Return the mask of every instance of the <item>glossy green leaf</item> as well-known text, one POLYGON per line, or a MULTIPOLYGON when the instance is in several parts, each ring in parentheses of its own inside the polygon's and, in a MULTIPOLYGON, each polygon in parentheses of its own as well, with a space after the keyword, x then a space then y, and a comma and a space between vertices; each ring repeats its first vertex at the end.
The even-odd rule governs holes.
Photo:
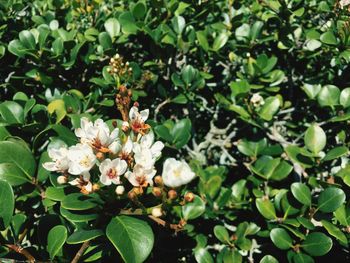
POLYGON ((9 183, 5 181, 1 180, 0 181, 0 201, 1 199, 0 206, 0 230, 3 230, 7 228, 11 222, 12 217, 13 215, 15 204, 14 194, 12 189, 9 183))
POLYGON ((203 200, 198 196, 196 195, 193 201, 188 203, 183 206, 182 207, 182 213, 185 220, 192 220, 199 217, 200 216, 205 212, 205 204, 203 200))
POLYGON ((293 245, 293 241, 292 239, 286 230, 282 228, 273 228, 270 233, 270 237, 275 246, 279 248, 279 249, 286 250, 292 247, 293 245))
POLYGON ((59 252, 66 241, 67 237, 67 231, 66 227, 62 225, 59 225, 54 227, 49 231, 47 241, 47 249, 49 253, 51 259, 54 259, 55 257, 59 252))
POLYGON ((316 124, 312 124, 306 131, 304 138, 304 141, 307 148, 315 154, 318 154, 326 145, 327 140, 326 135, 322 128, 316 124))
POLYGON ((308 186, 302 183, 296 183, 298 182, 291 184, 291 190, 294 197, 301 203, 305 205, 311 205, 311 192, 308 186))
POLYGON ((141 263, 145 261, 151 252, 154 242, 154 236, 152 230, 148 224, 144 221, 133 217, 125 216, 118 216, 113 218, 107 226, 106 233, 107 237, 118 251, 121 256, 126 263, 141 263))
POLYGON ((309 255, 314 256, 322 256, 328 253, 332 247, 333 245, 332 239, 325 235, 325 234, 318 232, 313 232, 308 235, 305 240, 301 244, 301 248, 309 254, 309 255))
POLYGON ((334 187, 329 187, 320 193, 318 200, 318 210, 322 211, 323 212, 328 213, 336 211, 344 202, 346 198, 344 191, 338 188, 334 187))
POLYGON ((98 229, 88 230, 83 230, 81 229, 76 231, 69 236, 67 240, 67 244, 77 244, 85 242, 96 238, 100 236, 104 235, 104 233, 103 231, 98 229))

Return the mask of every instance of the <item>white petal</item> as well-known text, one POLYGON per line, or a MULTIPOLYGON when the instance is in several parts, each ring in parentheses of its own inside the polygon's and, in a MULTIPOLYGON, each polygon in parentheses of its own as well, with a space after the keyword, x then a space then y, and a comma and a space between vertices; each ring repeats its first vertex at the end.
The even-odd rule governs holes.
POLYGON ((133 186, 139 186, 138 181, 137 183, 135 174, 129 171, 125 173, 125 176, 128 180, 133 186))
POLYGON ((116 166, 118 173, 118 175, 120 175, 124 174, 128 166, 126 161, 124 160, 120 160, 120 163, 119 161, 117 168, 116 166))
POLYGON ((152 145, 154 141, 154 135, 153 131, 151 131, 145 135, 141 138, 141 143, 142 147, 146 148, 150 148, 152 145))
POLYGON ((74 186, 81 184, 80 183, 80 179, 78 178, 75 179, 69 182, 69 184, 73 185, 74 186))
POLYGON ((141 117, 144 122, 148 119, 149 113, 149 109, 146 109, 140 112, 141 117))
POLYGON ((111 142, 117 140, 115 139, 119 139, 118 137, 119 133, 119 129, 117 128, 115 128, 111 133, 109 137, 109 138, 111 142))
POLYGON ((100 164, 99 169, 101 173, 102 174, 106 174, 112 167, 112 161, 110 159, 106 159, 100 164))
POLYGON ((115 141, 111 143, 108 147, 109 150, 114 154, 118 153, 120 151, 121 147, 121 145, 119 141, 115 141))
POLYGON ((135 154, 140 154, 142 149, 141 150, 141 145, 138 143, 134 143, 132 149, 135 154))
POLYGON ((101 183, 105 185, 111 185, 111 180, 108 178, 109 177, 103 174, 101 174, 100 179, 101 183))
POLYGON ((54 162, 46 162, 41 165, 47 170, 50 171, 57 171, 56 163, 54 162))
POLYGON ((88 172, 84 172, 83 174, 82 172, 83 178, 83 180, 86 181, 90 181, 90 173, 88 172))
POLYGON ((130 154, 132 151, 133 147, 133 143, 130 137, 129 136, 126 142, 123 147, 123 152, 124 152, 128 154, 130 154))
POLYGON ((158 158, 161 154, 162 149, 164 148, 164 144, 160 141, 156 141, 158 142, 155 142, 151 148, 152 155, 154 158, 158 158))
POLYGON ((79 175, 83 172, 81 168, 81 166, 76 163, 70 163, 70 165, 68 171, 70 174, 75 175, 79 175))
POLYGON ((139 114, 138 109, 138 108, 134 106, 132 107, 131 108, 129 112, 129 116, 130 120, 135 120, 139 114))

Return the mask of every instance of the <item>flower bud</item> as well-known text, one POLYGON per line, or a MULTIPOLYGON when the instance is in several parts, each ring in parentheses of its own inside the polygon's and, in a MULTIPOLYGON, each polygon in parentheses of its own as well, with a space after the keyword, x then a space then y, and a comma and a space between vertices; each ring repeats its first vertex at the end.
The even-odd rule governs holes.
POLYGON ((135 199, 137 195, 136 194, 133 190, 132 190, 128 192, 128 197, 130 200, 134 200, 135 199))
POLYGON ((125 133, 126 132, 128 131, 130 126, 128 122, 126 121, 125 120, 122 124, 122 129, 125 133))
POLYGON ((162 216, 163 214, 162 208, 158 207, 156 207, 152 209, 152 216, 157 217, 157 218, 162 216))
POLYGON ((115 191, 117 195, 123 195, 125 191, 125 187, 123 185, 119 185, 117 186, 115 191))
POLYGON ((98 191, 100 188, 101 187, 97 184, 93 184, 92 189, 93 192, 98 191))
POLYGON ((102 152, 98 152, 96 153, 96 157, 99 161, 100 160, 104 159, 104 154, 102 152))
POLYGON ((118 124, 116 120, 115 120, 111 122, 113 123, 112 124, 114 128, 116 128, 118 124))
POLYGON ((192 192, 187 192, 184 197, 185 201, 188 202, 192 202, 194 200, 195 196, 192 192))
POLYGON ((171 189, 168 193, 168 198, 171 200, 173 200, 177 198, 177 192, 176 191, 172 189, 172 191, 171 189))
POLYGON ((153 195, 157 197, 161 197, 162 196, 162 192, 161 188, 157 187, 153 187, 152 191, 153 195))
POLYGON ((64 184, 68 182, 68 178, 66 176, 60 175, 62 176, 58 176, 57 181, 58 184, 64 184))
POLYGON ((160 186, 163 185, 163 181, 162 177, 158 175, 158 176, 155 177, 154 180, 155 183, 160 186))

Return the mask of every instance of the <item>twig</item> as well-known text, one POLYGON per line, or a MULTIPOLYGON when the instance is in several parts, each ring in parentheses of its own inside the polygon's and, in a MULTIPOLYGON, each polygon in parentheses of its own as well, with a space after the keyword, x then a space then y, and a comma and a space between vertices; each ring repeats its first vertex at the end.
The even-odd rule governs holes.
POLYGON ((89 247, 90 243, 89 241, 85 241, 80 248, 71 262, 72 263, 78 263, 79 261, 79 260, 84 253, 87 248, 89 247))
POLYGON ((183 231, 183 227, 179 224, 172 224, 168 223, 165 221, 159 218, 155 217, 151 215, 149 215, 150 220, 151 219, 160 225, 162 225, 164 227, 169 227, 171 229, 176 231, 177 232, 181 231, 182 229, 183 231))
POLYGON ((21 254, 26 257, 29 262, 32 263, 36 262, 35 258, 25 249, 19 246, 12 244, 6 244, 5 246, 9 248, 10 249, 11 249, 17 253, 21 254))
POLYGON ((171 101, 169 98, 159 104, 156 108, 154 112, 154 121, 157 121, 157 116, 161 108, 170 102, 171 101))

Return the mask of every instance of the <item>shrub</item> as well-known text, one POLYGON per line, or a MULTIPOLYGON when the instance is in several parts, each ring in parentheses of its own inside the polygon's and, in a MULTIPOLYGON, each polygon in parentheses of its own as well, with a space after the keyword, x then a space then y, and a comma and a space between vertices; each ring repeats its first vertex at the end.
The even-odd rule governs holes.
POLYGON ((230 262, 295 262, 349 262, 350 211, 348 199, 350 180, 348 123, 350 118, 349 60, 349 6, 347 1, 258 0, 168 1, 147 0, 131 1, 16 0, 0 2, 0 77, 1 81, 0 126, 0 257, 29 261, 86 262, 230 262))

